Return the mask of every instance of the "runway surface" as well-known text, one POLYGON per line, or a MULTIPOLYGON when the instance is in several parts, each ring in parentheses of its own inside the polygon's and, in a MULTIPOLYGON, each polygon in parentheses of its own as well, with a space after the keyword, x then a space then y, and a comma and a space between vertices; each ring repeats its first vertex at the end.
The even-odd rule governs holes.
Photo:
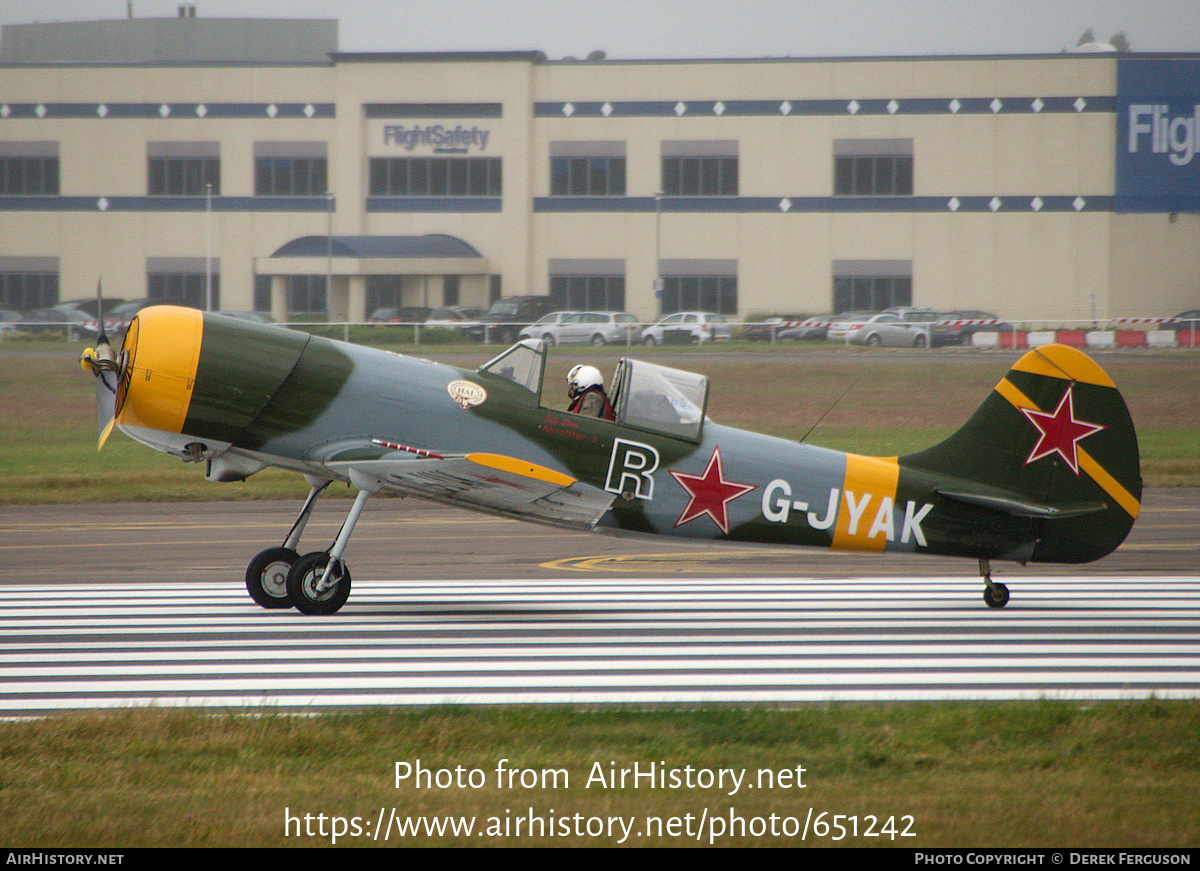
POLYGON ((1200 584, 1196 578, 1026 578, 1015 601, 1003 611, 988 611, 971 582, 921 578, 834 580, 593 579, 441 582, 371 582, 358 585, 342 613, 322 618, 258 609, 235 584, 30 585, 8 588, 0 632, 0 713, 11 716, 70 709, 154 704, 316 710, 348 706, 459 703, 781 703, 837 700, 1200 697, 1200 584))
MULTIPOLYGON (((284 503, 0 507, 0 715, 19 716, 71 709, 154 704, 315 710, 353 706, 455 703, 796 703, 825 700, 1200 697, 1199 491, 1150 491, 1130 540, 1112 556, 1088 566, 997 566, 996 576, 1012 589, 1012 602, 1002 611, 985 608, 974 561, 837 555, 819 551, 701 546, 560 532, 404 500, 372 500, 347 553, 355 583, 349 602, 338 615, 317 618, 255 607, 241 583, 248 558, 284 536, 297 506, 284 503)), ((314 519, 305 545, 326 547, 350 503, 329 498, 314 519)))

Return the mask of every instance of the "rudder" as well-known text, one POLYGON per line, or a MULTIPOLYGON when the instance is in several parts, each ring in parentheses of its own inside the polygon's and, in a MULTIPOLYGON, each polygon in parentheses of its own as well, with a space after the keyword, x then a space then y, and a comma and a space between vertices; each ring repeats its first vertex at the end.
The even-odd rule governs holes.
POLYGON ((1028 529, 1034 524, 1030 561, 1078 563, 1098 559, 1115 549, 1125 538, 1138 514, 1142 488, 1137 438, 1126 404, 1110 378, 1098 364, 1076 349, 1058 344, 1032 349, 1017 362, 961 430, 937 446, 899 460, 902 467, 946 479, 936 490, 945 499, 1009 517, 1028 529))

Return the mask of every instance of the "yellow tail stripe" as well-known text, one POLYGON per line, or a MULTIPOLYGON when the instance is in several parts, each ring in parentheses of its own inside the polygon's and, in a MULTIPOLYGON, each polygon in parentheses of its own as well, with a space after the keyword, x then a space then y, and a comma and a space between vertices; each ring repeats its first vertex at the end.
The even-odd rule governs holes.
MULTIPOLYGON (((1077 454, 1081 470, 1085 472, 1119 505, 1135 520, 1140 512, 1140 505, 1137 499, 1114 478, 1093 458, 1081 447, 1077 447, 1077 454)), ((1018 409, 1025 408, 1041 410, 1007 379, 1003 379, 996 387, 996 392, 1018 409)))

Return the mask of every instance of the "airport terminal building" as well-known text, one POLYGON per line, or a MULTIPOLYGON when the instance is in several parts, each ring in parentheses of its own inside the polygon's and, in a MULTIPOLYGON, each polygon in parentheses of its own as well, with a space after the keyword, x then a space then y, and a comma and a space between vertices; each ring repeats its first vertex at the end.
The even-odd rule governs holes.
POLYGON ((378 305, 484 305, 504 295, 549 294, 560 308, 624 309, 647 321, 678 310, 705 309, 749 320, 775 313, 815 314, 903 305, 992 311, 1009 320, 1079 322, 1110 318, 1166 317, 1200 303, 1200 54, 1072 53, 1030 56, 692 60, 549 59, 539 52, 349 53, 338 51, 336 21, 177 18, 4 27, 0 62, 0 307, 23 310, 93 295, 99 278, 107 295, 270 313, 281 322, 303 315, 361 322, 378 305))

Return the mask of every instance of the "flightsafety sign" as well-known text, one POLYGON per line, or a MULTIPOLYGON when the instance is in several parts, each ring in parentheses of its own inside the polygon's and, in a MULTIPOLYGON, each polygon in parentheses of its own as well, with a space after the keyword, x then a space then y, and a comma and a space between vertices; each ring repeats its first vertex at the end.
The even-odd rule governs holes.
POLYGON ((1119 212, 1200 212, 1200 58, 1132 58, 1118 60, 1115 210, 1119 212))

